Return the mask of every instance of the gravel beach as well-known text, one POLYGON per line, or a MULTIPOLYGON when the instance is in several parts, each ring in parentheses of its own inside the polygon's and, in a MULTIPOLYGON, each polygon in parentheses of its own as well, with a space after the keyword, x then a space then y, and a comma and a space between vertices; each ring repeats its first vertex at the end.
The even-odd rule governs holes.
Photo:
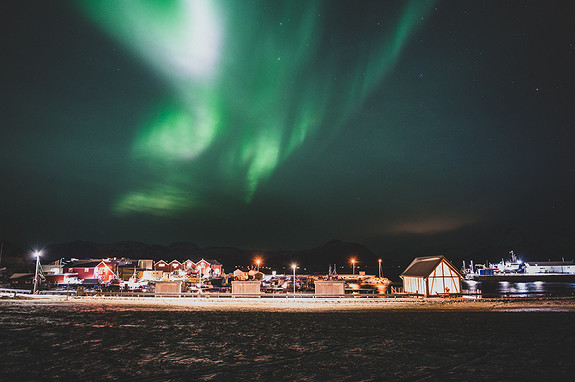
MULTIPOLYGON (((124 297, 94 296, 73 297, 59 296, 42 296, 27 296, 19 299, 33 303, 94 304, 121 306, 155 306, 196 309, 219 310, 294 310, 317 311, 352 310, 382 310, 471 311, 575 311, 575 298, 570 297, 560 298, 516 298, 494 299, 481 299, 451 298, 447 299, 431 298, 317 298, 310 297, 296 298, 285 297, 283 298, 217 297, 124 297)), ((14 298, 5 297, 6 301, 14 298)))

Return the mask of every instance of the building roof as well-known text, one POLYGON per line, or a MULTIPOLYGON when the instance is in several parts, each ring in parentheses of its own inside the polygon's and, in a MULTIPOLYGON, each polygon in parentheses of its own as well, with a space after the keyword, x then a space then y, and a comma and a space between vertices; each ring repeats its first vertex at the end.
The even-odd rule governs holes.
POLYGON ((79 260, 77 261, 73 261, 68 263, 64 265, 64 268, 94 268, 98 266, 102 261, 103 260, 79 260))
POLYGON ((442 255, 436 255, 438 256, 419 257, 415 258, 411 263, 401 275, 401 276, 424 277, 428 277, 435 269, 444 259, 446 263, 462 277, 458 270, 442 255))
POLYGON ((13 273, 15 274, 11 275, 9 279, 12 280, 23 278, 33 277, 35 275, 32 273, 13 273))

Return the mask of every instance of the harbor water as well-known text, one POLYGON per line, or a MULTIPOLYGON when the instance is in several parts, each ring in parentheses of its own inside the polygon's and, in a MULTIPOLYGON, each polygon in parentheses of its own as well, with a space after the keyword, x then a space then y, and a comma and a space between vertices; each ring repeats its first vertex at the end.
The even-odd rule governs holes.
POLYGON ((571 282, 532 281, 528 282, 504 281, 481 281, 463 280, 463 288, 465 293, 480 294, 486 297, 512 296, 517 297, 546 296, 575 296, 575 283, 571 282))
POLYGON ((51 380, 80 381, 210 381, 247 380, 350 381, 420 380, 570 380, 575 370, 575 312, 563 311, 402 311, 398 310, 298 311, 198 309, 192 307, 86 304, 0 300, 0 381, 47 381, 51 380))

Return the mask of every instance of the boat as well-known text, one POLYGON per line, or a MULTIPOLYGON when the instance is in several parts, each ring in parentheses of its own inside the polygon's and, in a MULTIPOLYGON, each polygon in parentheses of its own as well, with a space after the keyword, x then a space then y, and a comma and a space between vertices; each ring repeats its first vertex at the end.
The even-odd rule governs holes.
POLYGON ((472 261, 469 269, 463 269, 466 280, 479 281, 487 281, 498 282, 502 281, 513 282, 530 282, 539 281, 562 282, 575 282, 575 261, 547 262, 524 262, 515 255, 514 251, 510 251, 510 259, 506 260, 502 259, 498 264, 491 264, 488 262, 474 266, 472 261))

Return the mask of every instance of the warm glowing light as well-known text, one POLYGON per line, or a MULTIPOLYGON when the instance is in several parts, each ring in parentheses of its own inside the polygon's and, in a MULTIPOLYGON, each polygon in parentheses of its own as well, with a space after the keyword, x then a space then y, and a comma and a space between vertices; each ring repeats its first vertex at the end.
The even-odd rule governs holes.
POLYGON ((382 259, 379 259, 378 262, 381 263, 382 263, 382 259))
POLYGON ((297 264, 292 264, 291 266, 293 270, 295 270, 297 266, 295 265, 297 264))

